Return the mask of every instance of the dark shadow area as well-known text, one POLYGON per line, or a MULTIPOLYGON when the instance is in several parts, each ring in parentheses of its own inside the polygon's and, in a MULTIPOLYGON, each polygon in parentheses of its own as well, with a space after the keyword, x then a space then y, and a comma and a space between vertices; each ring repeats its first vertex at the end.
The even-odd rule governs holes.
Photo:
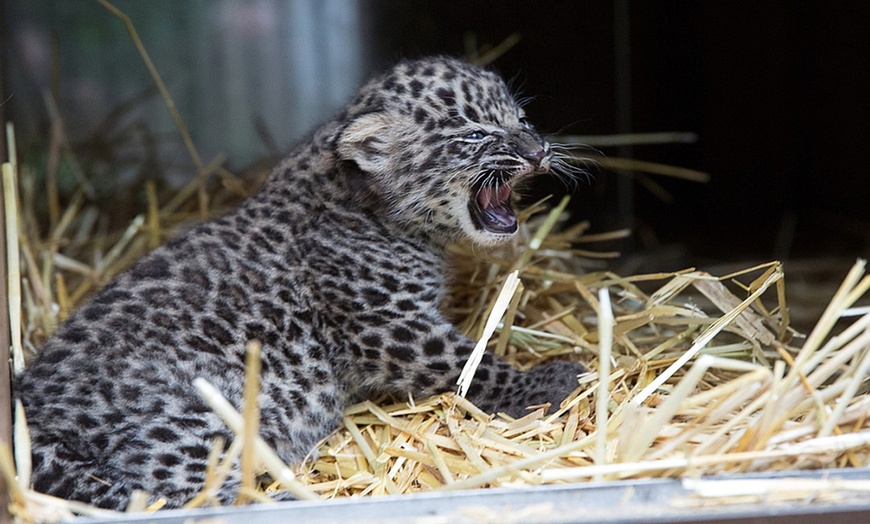
MULTIPOLYGON (((338 90, 328 91, 342 68, 328 63, 342 37, 357 42, 365 63, 346 75, 353 84, 403 57, 435 53, 465 55, 471 50, 485 50, 517 34, 520 40, 491 65, 512 79, 517 92, 533 98, 527 106, 530 118, 544 132, 583 135, 685 131, 697 134, 697 142, 599 148, 610 158, 628 154, 638 159, 697 169, 712 175, 707 185, 648 174, 620 186, 621 175, 591 166, 592 182, 581 181, 572 204, 576 220, 590 220, 596 232, 632 225, 636 235, 615 247, 663 268, 753 260, 867 256, 870 252, 870 221, 863 142, 868 134, 865 94, 870 91, 870 73, 864 63, 870 49, 864 25, 870 17, 870 4, 810 2, 692 2, 528 1, 472 2, 453 0, 287 3, 278 2, 152 3, 148 6, 119 0, 118 6, 129 9, 202 149, 208 152, 230 152, 229 165, 239 167, 289 145, 300 133, 281 129, 283 120, 320 121, 341 104, 338 90), (340 24, 356 27, 359 35, 329 37, 316 28, 340 24), (298 82, 307 72, 323 77, 307 87, 298 82), (650 180, 671 198, 668 202, 648 189, 650 180), (311 16, 311 36, 298 18, 311 16), (619 33, 629 35, 620 51, 619 33)), ((53 86, 70 100, 59 100, 71 135, 87 127, 72 124, 101 108, 72 104, 77 93, 91 93, 88 103, 111 100, 111 85, 123 86, 113 99, 140 104, 137 119, 118 119, 118 135, 130 138, 125 155, 148 154, 147 161, 129 160, 128 180, 139 183, 161 169, 190 174, 189 162, 161 100, 148 89, 148 76, 121 24, 94 2, 35 4, 6 0, 4 8, 15 16, 3 19, 3 82, 5 115, 21 122, 21 142, 26 142, 25 126, 36 130, 38 138, 48 137, 48 119, 41 90, 53 86), (10 92, 9 74, 25 78, 24 86, 10 92), (57 58, 60 77, 48 70, 57 58)), ((544 185, 542 191, 563 190, 558 184, 544 185)))

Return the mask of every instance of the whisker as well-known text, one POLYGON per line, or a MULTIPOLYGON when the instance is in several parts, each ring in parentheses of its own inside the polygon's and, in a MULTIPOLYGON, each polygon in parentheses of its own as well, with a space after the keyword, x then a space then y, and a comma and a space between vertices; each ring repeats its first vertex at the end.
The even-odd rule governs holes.
POLYGON ((578 158, 574 156, 565 155, 555 150, 551 160, 550 173, 563 183, 568 190, 575 191, 578 189, 578 182, 581 177, 585 179, 587 183, 591 183, 593 176, 590 170, 575 163, 579 162, 595 165, 594 159, 588 158, 578 158))

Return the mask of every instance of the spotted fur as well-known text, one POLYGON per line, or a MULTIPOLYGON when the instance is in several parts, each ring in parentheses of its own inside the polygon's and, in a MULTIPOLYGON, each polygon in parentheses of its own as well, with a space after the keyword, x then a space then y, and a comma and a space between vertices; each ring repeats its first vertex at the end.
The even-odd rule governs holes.
MULTIPOLYGON (((203 403, 190 384, 195 377, 204 377, 237 406, 242 396, 244 347, 251 338, 262 342, 261 434, 286 462, 298 462, 341 421, 343 409, 353 400, 376 393, 421 397, 451 390, 473 344, 438 313, 444 290, 444 244, 464 238, 483 246, 507 242, 514 236, 515 218, 508 199, 514 180, 549 170, 552 157, 549 144, 533 130, 502 80, 493 73, 450 58, 437 57, 403 62, 363 87, 347 108, 278 166, 260 193, 225 215, 202 224, 150 253, 104 288, 70 318, 43 347, 39 357, 16 382, 16 395, 25 403, 33 444, 33 486, 39 491, 112 508, 124 508, 132 489, 142 489, 176 507, 201 490, 209 447, 215 437, 232 438, 227 428, 203 403)), ((556 360, 523 373, 487 353, 476 375, 468 397, 484 410, 521 416, 528 405, 559 402, 576 387, 580 365, 556 360)), ((239 482, 235 471, 218 494, 225 503, 234 499, 239 482)))

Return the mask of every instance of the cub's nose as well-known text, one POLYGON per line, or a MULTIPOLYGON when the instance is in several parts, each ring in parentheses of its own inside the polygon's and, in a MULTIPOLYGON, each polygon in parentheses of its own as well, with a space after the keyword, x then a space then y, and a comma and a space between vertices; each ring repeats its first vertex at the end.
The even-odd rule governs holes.
POLYGON ((539 165, 546 155, 547 154, 543 147, 538 147, 537 149, 525 150, 515 146, 514 149, 519 155, 535 165, 539 165))
POLYGON ((526 133, 519 133, 512 136, 510 140, 510 145, 515 153, 527 160, 535 167, 539 167, 541 163, 546 156, 546 151, 540 141, 526 133))

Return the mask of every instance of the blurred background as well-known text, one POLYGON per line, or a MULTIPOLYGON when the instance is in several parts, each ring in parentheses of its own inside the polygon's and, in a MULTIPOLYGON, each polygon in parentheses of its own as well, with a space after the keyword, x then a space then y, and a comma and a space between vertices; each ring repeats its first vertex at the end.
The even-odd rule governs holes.
MULTIPOLYGON (((782 1, 676 2, 606 1, 304 0, 116 0, 112 3, 130 16, 206 162, 221 154, 234 171, 277 157, 342 106, 364 79, 400 58, 435 53, 479 57, 496 48, 491 66, 505 75, 523 95, 535 97, 526 109, 543 132, 589 136, 635 133, 681 132, 695 140, 626 146, 595 145, 606 157, 628 157, 700 170, 711 175, 708 183, 590 168, 592 179, 581 183, 571 203, 575 220, 590 220, 593 233, 631 226, 635 234, 617 246, 635 271, 761 260, 815 261, 844 275, 855 256, 870 256, 870 211, 866 162, 867 114, 870 5, 866 2, 782 1)), ((0 63, 1 117, 15 122, 21 156, 35 165, 44 165, 50 123, 59 116, 72 147, 85 165, 97 198, 114 199, 123 188, 158 177, 175 186, 195 176, 190 157, 123 24, 96 1, 0 0, 3 15, 0 63)))

